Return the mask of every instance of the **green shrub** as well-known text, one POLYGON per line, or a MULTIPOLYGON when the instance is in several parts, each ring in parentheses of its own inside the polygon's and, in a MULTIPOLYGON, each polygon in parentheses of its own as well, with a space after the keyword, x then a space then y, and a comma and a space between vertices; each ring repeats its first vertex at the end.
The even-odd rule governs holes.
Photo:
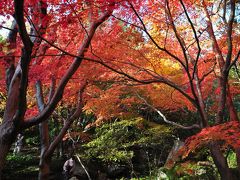
POLYGON ((33 160, 33 159, 32 155, 27 155, 18 154, 14 155, 8 155, 7 157, 7 161, 13 161, 24 162, 33 160))
POLYGON ((133 118, 135 119, 117 121, 113 123, 105 124, 100 127, 96 128, 96 133, 92 141, 84 145, 85 151, 85 158, 94 158, 99 159, 104 162, 129 162, 135 154, 130 148, 137 145, 140 146, 149 146, 155 144, 168 143, 170 139, 169 138, 173 139, 171 134, 172 134, 173 129, 166 126, 150 122, 147 121, 141 118, 133 118))

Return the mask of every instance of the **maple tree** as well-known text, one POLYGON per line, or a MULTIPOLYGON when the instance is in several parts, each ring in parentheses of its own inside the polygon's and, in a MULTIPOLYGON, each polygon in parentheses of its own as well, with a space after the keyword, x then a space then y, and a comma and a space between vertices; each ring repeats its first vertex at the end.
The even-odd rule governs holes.
MULTIPOLYGON (((239 24, 235 22, 235 12, 239 2, 234 0, 226 1, 177 1, 173 0, 147 1, 116 1, 112 0, 104 1, 99 0, 87 1, 58 1, 54 0, 42 1, 7 1, 0 4, 1 13, 9 18, 12 14, 14 18, 11 28, 0 26, 9 30, 6 42, 1 43, 1 55, 3 59, 0 64, 1 73, 6 68, 6 76, 0 74, 1 84, 7 84, 0 87, 3 93, 7 94, 7 102, 0 130, 0 172, 3 167, 5 157, 17 135, 25 129, 47 120, 62 99, 66 99, 70 103, 75 103, 76 93, 87 78, 91 83, 86 90, 90 96, 84 110, 95 113, 99 121, 113 117, 125 115, 131 104, 136 103, 144 103, 164 117, 159 109, 174 111, 183 108, 198 112, 199 116, 195 123, 184 127, 181 122, 173 123, 163 118, 166 122, 185 129, 196 128, 211 131, 210 125, 215 125, 227 122, 225 117, 228 112, 230 121, 238 121, 237 111, 233 101, 239 93, 239 85, 231 83, 237 79, 232 76, 229 80, 229 73, 237 64, 239 60, 239 24), (39 91, 43 84, 43 91, 38 93, 39 112, 33 99, 35 82, 39 91), (53 78, 57 85, 53 93, 49 87, 53 78), (108 19, 108 23, 104 23, 108 19)), ((214 161, 223 179, 233 178, 233 175, 221 150, 219 142, 214 142, 210 147, 214 161)), ((239 147, 236 147, 239 163, 240 155, 239 147)), ((208 138, 214 140, 213 136, 207 133, 208 138)), ((193 142, 198 142, 193 138, 193 142)))
MULTIPOLYGON (((96 30, 103 22, 107 20, 115 7, 115 1, 92 1, 88 1, 81 3, 76 3, 75 10, 72 3, 68 2, 48 1, 15 1, 1 3, 1 14, 14 14, 14 19, 7 40, 7 54, 4 58, 4 62, 7 68, 6 81, 8 93, 6 107, 1 125, 0 156, 1 161, 0 166, 0 172, 2 172, 5 158, 18 133, 29 127, 36 125, 46 120, 52 113, 63 96, 64 89, 71 78, 81 64, 84 54, 89 47, 96 30), (58 84, 45 107, 40 106, 40 113, 36 114, 28 109, 30 103, 27 103, 27 93, 31 93, 31 89, 28 90, 28 80, 29 86, 37 80, 42 80, 35 75, 41 74, 41 70, 45 71, 44 77, 48 77, 44 83, 49 85, 49 76, 59 76, 58 84), (65 45, 66 41, 69 37, 66 31, 62 30, 67 27, 74 30, 77 26, 80 30, 73 32, 79 34, 74 41, 70 41, 70 43, 81 42, 79 45, 69 47, 75 55, 70 56, 62 65, 59 58, 57 62, 53 62, 51 68, 49 62, 54 60, 50 58, 41 58, 42 56, 47 57, 51 57, 51 55, 47 56, 46 53, 57 52, 49 47, 57 48, 65 45), (60 38, 57 42, 53 33, 57 31, 60 38), (95 3, 93 7, 85 10, 84 8, 88 7, 88 3, 95 3), (19 62, 15 62, 15 57, 20 57, 19 62), (44 65, 48 66, 49 69, 42 69, 44 65), (53 72, 52 68, 60 70, 53 72), (47 5, 52 8, 47 10, 47 5), (72 10, 71 14, 66 12, 72 10), (56 7, 60 4, 60 7, 56 7), (54 73, 59 72, 59 74, 54 73)), ((72 116, 76 119, 77 114, 72 116)), ((73 34, 72 30, 68 34, 73 34)), ((59 56, 64 56, 64 53, 59 56)))
MULTIPOLYGON (((124 47, 124 53, 103 53, 97 49, 96 50, 101 58, 97 59, 101 64, 126 77, 132 81, 132 85, 143 84, 149 84, 148 94, 154 90, 169 87, 169 91, 173 92, 172 98, 177 105, 176 108, 185 107, 193 111, 198 111, 200 118, 196 120, 196 124, 186 127, 176 124, 178 127, 187 128, 197 128, 202 129, 229 121, 238 121, 237 111, 233 101, 239 94, 239 85, 231 82, 238 81, 237 78, 229 78, 229 73, 235 65, 236 74, 238 73, 237 64, 239 61, 239 22, 238 24, 235 17, 237 8, 240 2, 232 1, 159 1, 147 1, 144 7, 129 2, 128 7, 132 10, 125 14, 114 14, 114 17, 126 26, 117 25, 116 28, 129 27, 118 33, 119 40, 112 41, 103 45, 110 50, 117 50, 124 47), (140 32, 140 36, 131 37, 133 31, 140 32), (123 36, 129 37, 125 41, 121 40, 123 36), (226 117, 228 113, 229 118, 226 117)), ((208 138, 213 140, 208 144, 215 163, 218 169, 222 179, 235 179, 222 152, 220 147, 220 143, 209 134, 208 138)), ((159 110, 154 107, 154 103, 158 108, 162 100, 155 100, 152 105, 145 101, 148 105, 161 114, 159 110)), ((237 153, 238 163, 240 158, 239 147, 234 146, 235 152, 237 153)), ((193 143, 192 148, 199 142, 193 138, 193 143)), ((154 100, 158 95, 154 93, 151 98, 154 100)), ((220 126, 216 126, 215 130, 221 131, 220 126)), ((228 142, 229 146, 228 136, 223 137, 228 142)), ((170 102, 166 108, 171 109, 170 102)), ((232 126, 227 126, 230 132, 232 126)), ((164 101, 171 102, 170 98, 164 101)), ((211 132, 211 128, 205 130, 211 132)), ((238 133, 234 133, 236 139, 238 133)), ((137 87, 135 91, 140 90, 137 87)))

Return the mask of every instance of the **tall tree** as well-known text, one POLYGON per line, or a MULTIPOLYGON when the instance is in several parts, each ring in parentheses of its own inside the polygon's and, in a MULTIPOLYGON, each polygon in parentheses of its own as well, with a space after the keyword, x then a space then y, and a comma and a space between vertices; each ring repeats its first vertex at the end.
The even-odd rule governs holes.
MULTIPOLYGON (((99 49, 95 48, 95 54, 92 54, 93 61, 97 62, 117 73, 128 78, 135 84, 164 84, 170 87, 178 97, 177 101, 183 102, 193 110, 197 110, 200 118, 197 120, 198 126, 192 126, 202 129, 229 121, 238 121, 237 111, 233 102, 234 98, 233 90, 240 87, 229 82, 229 72, 239 59, 239 44, 237 41, 239 38, 239 25, 235 20, 236 9, 240 2, 233 1, 181 1, 164 0, 162 1, 148 1, 144 2, 144 8, 141 4, 129 3, 125 5, 131 9, 128 14, 114 13, 114 18, 124 24, 122 31, 118 33, 119 39, 118 43, 112 41, 104 46, 113 51, 128 45, 128 50, 125 50, 123 54, 103 53, 99 49), (136 37, 129 36, 129 29, 141 32, 143 40, 136 37), (124 35, 128 37, 125 42, 121 39, 124 35), (135 46, 128 43, 135 40, 135 46), (167 64, 169 64, 169 73, 166 69, 167 64), (139 57, 133 56, 137 52, 139 53, 139 57), (226 118, 228 113, 230 118, 226 118)), ((236 178, 229 168, 226 158, 221 151, 218 142, 212 142, 209 146, 214 161, 218 169, 222 179, 232 179, 236 178)), ((238 155, 239 150, 234 147, 235 151, 238 155)), ((110 32, 115 36, 114 32, 110 32)))
MULTIPOLYGON (((112 1, 103 3, 100 11, 94 9, 95 16, 91 18, 91 22, 85 22, 85 26, 82 21, 78 22, 81 28, 81 34, 79 37, 82 41, 80 46, 76 50, 76 55, 72 56, 72 62, 69 62, 67 70, 63 74, 50 101, 41 112, 33 117, 26 117, 27 105, 27 99, 26 99, 28 87, 29 73, 29 69, 31 65, 33 57, 37 56, 37 52, 39 51, 42 40, 43 40, 57 49, 56 45, 51 44, 50 40, 45 39, 46 36, 44 36, 47 25, 48 27, 54 26, 54 22, 60 21, 53 16, 51 16, 53 22, 49 22, 50 17, 44 18, 47 10, 46 8, 47 3, 42 1, 30 2, 32 1, 24 1, 13 1, 14 8, 12 12, 16 21, 20 38, 22 45, 20 58, 13 74, 7 77, 7 83, 9 83, 6 106, 3 118, 3 121, 0 127, 0 176, 4 166, 4 162, 12 144, 16 138, 16 135, 25 129, 38 124, 48 119, 48 118, 54 110, 63 96, 64 89, 71 78, 81 64, 86 51, 89 47, 96 30, 104 21, 106 21, 111 14, 115 4, 112 1), (35 9, 39 4, 44 6, 40 8, 41 13, 37 13, 32 16, 28 15, 28 12, 40 12, 35 9), (26 20, 28 20, 32 30, 30 33, 27 29, 26 20)), ((63 17, 68 15, 64 12, 72 8, 70 1, 67 5, 63 4, 63 9, 59 10, 52 8, 50 12, 58 13, 58 18, 62 17, 60 23, 65 23, 65 26, 69 24, 72 17, 65 18, 63 17)), ((1 5, 3 11, 10 7, 12 2, 7 2, 2 4, 1 5)), ((59 5, 59 2, 52 2, 54 7, 55 3, 59 5)), ((85 8, 79 5, 79 9, 85 8)), ((10 63, 10 65, 14 64, 14 60, 10 63)), ((10 29, 11 32, 16 30, 14 29, 10 29)), ((9 8, 10 12, 13 9, 9 8)), ((61 43, 62 38, 58 43, 61 43)), ((81 15, 84 16, 85 12, 81 15)))
MULTIPOLYGON (((43 16, 31 16, 32 10, 31 1, 25 1, 25 11, 23 1, 15 1, 14 16, 18 25, 18 30, 23 46, 22 50, 16 46, 16 54, 21 51, 21 57, 16 68, 12 68, 6 79, 9 85, 7 103, 2 124, 0 128, 0 160, 4 159, 17 134, 23 130, 46 120, 52 113, 63 96, 63 91, 69 81, 73 81, 78 76, 73 76, 84 59, 101 65, 109 70, 118 74, 117 79, 132 85, 146 84, 145 88, 152 92, 148 94, 153 96, 153 105, 140 96, 141 100, 156 110, 155 105, 160 104, 154 96, 157 91, 164 94, 158 95, 167 106, 171 106, 175 103, 166 103, 171 100, 163 97, 171 97, 177 103, 177 107, 185 107, 193 111, 198 111, 199 117, 193 126, 202 129, 208 128, 211 124, 216 125, 228 121, 226 114, 230 114, 229 120, 238 120, 236 109, 233 103, 238 86, 229 82, 229 71, 239 62, 239 25, 235 20, 235 12, 239 2, 234 0, 226 1, 181 1, 170 0, 148 1, 108 1, 84 1, 80 3, 71 1, 46 1, 49 5, 48 15, 44 24, 47 28, 45 33, 45 28, 38 32, 43 16), (54 74, 58 84, 52 98, 40 113, 30 117, 26 102, 27 80, 30 79, 30 87, 35 82, 37 74, 41 75, 43 84, 49 85, 50 79, 45 78, 54 74), (112 16, 110 23, 101 26, 93 39, 96 29, 110 16, 112 16), (30 36, 27 30, 23 11, 32 29, 30 36), (33 64, 31 59, 40 56, 45 56, 38 64, 33 64), (113 7, 116 9, 112 15, 113 7), (45 52, 44 48, 50 46, 45 52), (78 42, 82 42, 79 48, 78 42)), ((209 146, 215 163, 223 179, 233 179, 234 176, 230 169, 218 143, 214 142, 209 146)), ((13 14, 11 2, 3 2, 1 10, 13 14)), ((110 89, 105 92, 114 96, 119 94, 110 89)), ((103 77, 107 79, 112 75, 107 70, 103 77)), ((15 41, 10 42, 8 37, 10 47, 14 48, 15 41)), ((2 169, 4 161, 0 161, 0 170, 2 169)), ((15 59, 6 64, 15 64, 15 59)), ((85 68, 86 72, 90 73, 89 69, 85 68)), ((117 97, 111 100, 119 101, 117 97)), ((103 67, 100 71, 106 71, 103 67)))

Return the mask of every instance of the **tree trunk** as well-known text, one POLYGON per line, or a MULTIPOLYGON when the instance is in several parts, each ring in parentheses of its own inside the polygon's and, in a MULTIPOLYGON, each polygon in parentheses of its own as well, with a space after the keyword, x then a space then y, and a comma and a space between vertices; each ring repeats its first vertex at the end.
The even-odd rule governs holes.
MULTIPOLYGON (((48 122, 46 121, 42 123, 41 124, 40 133, 41 131, 41 146, 42 144, 41 151, 40 163, 39 176, 39 180, 47 180, 49 179, 51 158, 55 150, 62 140, 62 139, 72 124, 74 120, 80 116, 82 112, 83 103, 82 100, 82 95, 87 84, 85 83, 84 83, 80 90, 78 104, 76 109, 72 116, 70 117, 59 133, 51 143, 50 145, 49 142, 49 133, 48 122)), ((38 82, 37 91, 38 91, 37 95, 42 95, 41 85, 38 82)), ((43 105, 41 101, 42 99, 43 101, 42 96, 38 96, 38 105, 43 105)), ((41 111, 40 107, 39 108, 41 111)))
MULTIPOLYGON (((49 132, 48 121, 45 121, 41 123, 40 122, 39 127, 40 139, 41 149, 39 167, 39 174, 38 179, 41 180, 47 180, 49 179, 50 169, 50 162, 46 156, 46 151, 48 150, 49 146, 49 132)), ((39 113, 42 112, 45 106, 43 95, 42 86, 42 84, 40 80, 39 79, 36 83, 36 94, 37 102, 39 113)))
POLYGON ((227 161, 227 157, 226 159, 220 149, 219 145, 217 143, 213 143, 210 148, 211 153, 214 163, 215 164, 217 168, 219 173, 222 180, 237 180, 237 176, 236 178, 235 176, 232 172, 228 165, 227 161))
POLYGON ((40 158, 39 168, 39 172, 38 179, 41 180, 47 180, 49 179, 50 171, 50 167, 51 159, 49 159, 43 154, 40 158))
POLYGON ((227 98, 226 96, 227 100, 226 99, 227 103, 227 106, 229 111, 230 121, 237 121, 239 120, 236 109, 234 106, 232 96, 231 96, 229 84, 227 84, 227 98))
POLYGON ((39 126, 40 135, 41 147, 41 152, 39 166, 39 180, 45 180, 49 179, 50 169, 50 160, 47 159, 49 158, 46 158, 45 154, 49 147, 49 134, 48 121, 43 121, 39 126))
POLYGON ((6 157, 11 147, 11 143, 6 143, 0 142, 0 180, 2 176, 2 170, 3 170, 6 159, 6 157))
POLYGON ((16 138, 17 133, 16 132, 14 126, 12 122, 4 122, 0 127, 0 180, 2 176, 2 170, 3 170, 6 159, 6 157, 10 149, 12 144, 16 138))
POLYGON ((17 27, 17 23, 14 19, 11 26, 12 31, 9 31, 7 39, 8 44, 9 42, 8 48, 10 49, 5 58, 4 56, 4 60, 6 63, 6 79, 5 77, 7 89, 8 90, 13 76, 15 71, 15 59, 14 54, 16 47, 16 39, 18 30, 17 27))

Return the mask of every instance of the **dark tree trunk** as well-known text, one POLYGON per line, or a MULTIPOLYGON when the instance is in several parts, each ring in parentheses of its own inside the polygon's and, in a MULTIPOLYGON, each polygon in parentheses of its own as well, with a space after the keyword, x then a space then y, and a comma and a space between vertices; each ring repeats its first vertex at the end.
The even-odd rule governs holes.
POLYGON ((2 176, 2 170, 3 170, 6 158, 7 155, 10 149, 12 144, 16 138, 17 133, 16 132, 13 123, 8 121, 1 124, 0 129, 0 180, 2 176))
MULTIPOLYGON (((0 143, 0 147, 1 145, 0 152, 0 180, 2 176, 2 171, 4 167, 6 159, 6 157, 11 147, 11 143, 3 143, 1 140, 0 143)), ((2 135, 2 133, 1 132, 0 138, 3 138, 1 137, 2 135)))
POLYGON ((38 179, 41 180, 47 180, 49 179, 50 171, 50 167, 51 159, 50 159, 45 156, 46 150, 45 150, 43 155, 41 155, 40 159, 39 168, 39 172, 38 179))
POLYGON ((10 50, 7 54, 6 58, 5 56, 4 59, 4 60, 6 64, 6 82, 7 90, 8 90, 13 76, 15 71, 15 60, 14 53, 16 46, 16 42, 17 32, 17 23, 14 19, 11 26, 12 31, 10 31, 7 38, 7 42, 9 43, 8 47, 10 50))
POLYGON ((6 159, 7 153, 8 153, 10 149, 12 144, 16 139, 17 134, 19 133, 23 122, 23 118, 26 110, 26 93, 27 83, 28 65, 26 65, 30 60, 31 50, 32 46, 30 45, 29 50, 22 49, 22 56, 13 76, 9 87, 8 96, 5 111, 4 110, 3 122, 0 126, 0 176, 3 169, 4 163, 6 159))
POLYGON ((222 180, 236 180, 238 179, 233 173, 229 167, 227 161, 227 159, 223 154, 220 149, 220 147, 217 143, 213 143, 210 148, 211 153, 214 163, 215 164, 217 168, 219 173, 222 180))
POLYGON ((231 95, 230 90, 229 84, 227 84, 227 98, 226 96, 227 100, 226 99, 227 103, 227 106, 229 111, 230 121, 237 121, 239 120, 236 109, 234 106, 233 100, 231 95))

